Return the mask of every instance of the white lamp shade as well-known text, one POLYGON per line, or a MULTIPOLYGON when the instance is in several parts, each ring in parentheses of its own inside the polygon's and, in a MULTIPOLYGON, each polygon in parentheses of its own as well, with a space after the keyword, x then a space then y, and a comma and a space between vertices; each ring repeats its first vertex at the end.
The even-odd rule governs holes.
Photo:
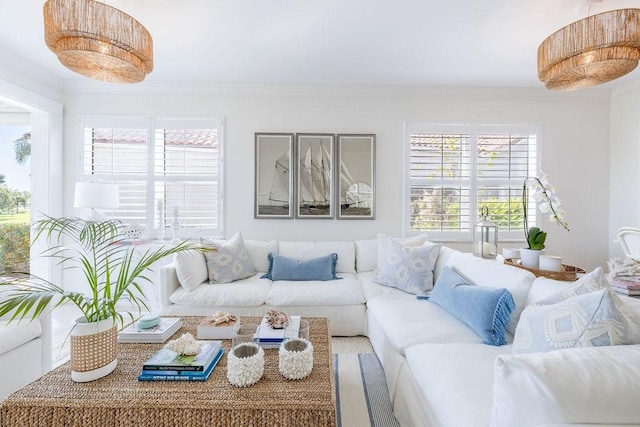
POLYGON ((113 209, 119 207, 119 186, 116 184, 89 182, 77 182, 75 187, 74 208, 113 209))

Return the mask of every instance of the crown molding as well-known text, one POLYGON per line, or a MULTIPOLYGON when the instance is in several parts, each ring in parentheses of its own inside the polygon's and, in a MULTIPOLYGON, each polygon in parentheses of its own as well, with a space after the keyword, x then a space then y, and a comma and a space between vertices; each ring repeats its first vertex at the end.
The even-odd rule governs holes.
POLYGON ((21 75, 46 85, 57 91, 61 91, 63 88, 63 80, 59 78, 52 73, 34 64, 11 52, 6 49, 2 49, 0 56, 0 67, 5 67, 13 70, 21 75))
POLYGON ((619 87, 615 88, 612 92, 611 98, 615 98, 636 90, 640 88, 640 80, 636 80, 625 84, 619 87))
POLYGON ((588 89, 576 92, 554 92, 542 88, 520 87, 439 86, 385 85, 367 84, 314 85, 294 84, 209 83, 142 82, 134 85, 103 83, 89 80, 79 81, 65 81, 64 92, 126 94, 151 94, 155 93, 170 94, 200 94, 238 96, 320 96, 333 97, 337 96, 360 97, 442 98, 477 99, 505 99, 556 100, 560 101, 571 99, 610 100, 611 89, 588 89))

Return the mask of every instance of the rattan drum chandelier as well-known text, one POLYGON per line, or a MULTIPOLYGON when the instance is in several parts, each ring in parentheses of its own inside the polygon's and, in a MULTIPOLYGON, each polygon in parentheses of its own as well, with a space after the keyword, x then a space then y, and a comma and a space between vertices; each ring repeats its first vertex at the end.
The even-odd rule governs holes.
POLYGON ((150 34, 143 25, 127 14, 115 8, 93 0, 47 0, 43 6, 45 42, 49 49, 55 53, 62 64, 73 71, 85 76, 102 81, 121 83, 136 83, 142 81, 153 68, 153 42, 150 34))
POLYGON ((573 23, 557 31, 544 40, 538 49, 538 76, 548 89, 559 90, 572 90, 589 87, 605 83, 620 77, 635 69, 640 59, 640 9, 620 9, 594 15, 573 23))

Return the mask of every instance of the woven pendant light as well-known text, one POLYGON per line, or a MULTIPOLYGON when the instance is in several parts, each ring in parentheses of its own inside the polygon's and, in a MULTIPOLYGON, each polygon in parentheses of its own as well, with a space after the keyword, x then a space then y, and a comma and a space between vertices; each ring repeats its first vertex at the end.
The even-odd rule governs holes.
POLYGON ((121 83, 136 83, 142 81, 153 68, 153 44, 151 36, 144 26, 127 14, 115 8, 93 0, 47 0, 43 6, 45 39, 46 44, 64 66, 84 76, 103 81, 121 83))
POLYGON ((572 90, 589 87, 608 82, 624 75, 635 69, 640 59, 640 9, 620 9, 594 15, 573 23, 555 32, 542 42, 538 49, 538 76, 548 89, 559 90, 572 90))

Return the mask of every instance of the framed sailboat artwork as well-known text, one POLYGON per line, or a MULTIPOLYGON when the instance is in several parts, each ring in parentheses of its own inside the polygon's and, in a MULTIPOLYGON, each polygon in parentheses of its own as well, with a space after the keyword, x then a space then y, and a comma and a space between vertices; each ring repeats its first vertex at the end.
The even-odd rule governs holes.
POLYGON ((284 219, 293 218, 294 200, 293 169, 294 133, 255 133, 255 179, 254 218, 259 219, 284 219))
POLYGON ((375 134, 337 134, 337 150, 336 164, 337 176, 336 180, 337 219, 375 219, 375 134))
POLYGON ((335 206, 334 197, 334 155, 335 135, 323 133, 312 134, 308 133, 297 133, 294 152, 295 156, 294 166, 295 174, 295 209, 294 214, 295 218, 324 219, 330 219, 334 217, 335 206))

